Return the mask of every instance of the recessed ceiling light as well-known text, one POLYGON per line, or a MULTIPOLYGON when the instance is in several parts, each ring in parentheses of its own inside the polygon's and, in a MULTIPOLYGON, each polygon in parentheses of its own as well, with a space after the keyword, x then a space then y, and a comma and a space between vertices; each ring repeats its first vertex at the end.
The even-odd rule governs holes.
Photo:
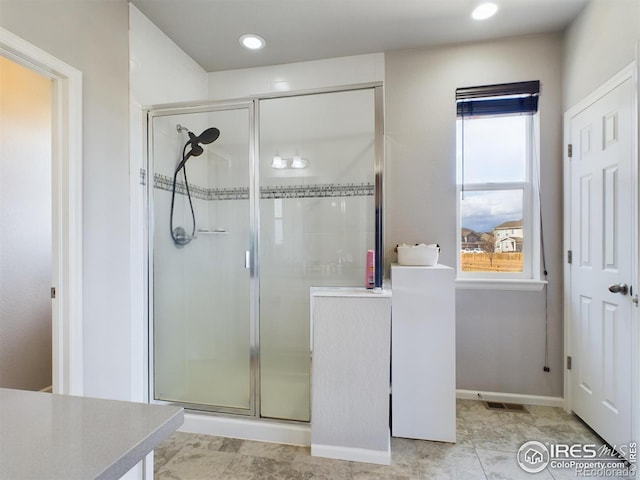
POLYGON ((485 2, 477 6, 473 11, 471 15, 474 20, 484 20, 489 18, 493 16, 498 10, 497 4, 490 2, 485 2))
POLYGON ((240 44, 248 49, 255 50, 262 49, 266 45, 266 41, 261 36, 254 34, 243 34, 239 39, 240 44))

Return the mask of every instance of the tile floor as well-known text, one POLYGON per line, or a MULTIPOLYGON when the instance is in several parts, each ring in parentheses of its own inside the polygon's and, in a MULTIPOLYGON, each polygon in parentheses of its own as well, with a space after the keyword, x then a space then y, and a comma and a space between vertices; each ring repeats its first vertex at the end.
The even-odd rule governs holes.
POLYGON ((236 480, 367 480, 371 479, 400 480, 434 479, 441 480, 458 479, 462 480, 499 479, 512 480, 538 478, 550 480, 565 480, 578 478, 573 470, 546 469, 535 475, 524 472, 516 463, 516 451, 527 440, 538 440, 544 443, 603 443, 580 420, 559 408, 528 406, 528 413, 487 410, 481 401, 457 400, 457 444, 392 438, 392 465, 384 466, 311 457, 309 448, 266 443, 177 432, 155 450, 155 478, 178 480, 206 480, 213 479, 236 480))

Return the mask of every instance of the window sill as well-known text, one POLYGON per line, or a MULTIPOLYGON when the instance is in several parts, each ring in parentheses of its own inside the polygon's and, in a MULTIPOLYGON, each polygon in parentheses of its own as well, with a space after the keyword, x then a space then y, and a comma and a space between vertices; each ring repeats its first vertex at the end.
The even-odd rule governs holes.
POLYGON ((547 283, 548 281, 528 279, 484 279, 458 278, 456 281, 456 289, 491 290, 526 291, 541 291, 547 283))

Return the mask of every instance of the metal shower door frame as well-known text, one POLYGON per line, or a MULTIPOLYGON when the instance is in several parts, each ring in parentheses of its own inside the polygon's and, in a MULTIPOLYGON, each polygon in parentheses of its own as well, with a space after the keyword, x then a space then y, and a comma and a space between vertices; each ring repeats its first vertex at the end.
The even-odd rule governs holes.
POLYGON ((146 194, 147 206, 147 237, 148 253, 147 257, 148 315, 147 319, 148 329, 148 390, 150 403, 179 405, 192 410, 256 417, 259 412, 259 312, 258 237, 259 220, 258 216, 259 186, 256 167, 257 161, 256 100, 242 100, 231 102, 204 102, 173 104, 153 106, 146 109, 147 121, 147 190, 146 194), (154 376, 155 363, 154 346, 154 293, 153 270, 154 248, 154 195, 153 120, 159 117, 199 113, 206 113, 229 110, 246 110, 249 129, 248 141, 249 149, 249 252, 250 258, 249 267, 250 279, 249 283, 251 304, 249 320, 249 349, 250 353, 249 364, 249 409, 159 400, 155 399, 154 376))
MULTIPOLYGON (((375 154, 374 172, 375 234, 375 288, 384 288, 384 197, 385 191, 384 180, 385 158, 384 96, 383 82, 372 82, 370 83, 358 84, 284 92, 261 95, 253 98, 256 103, 256 127, 259 121, 259 102, 263 100, 330 93, 335 93, 360 90, 373 90, 374 96, 374 118, 375 154)), ((256 146, 259 146, 259 138, 256 136, 256 146)), ((259 153, 256 149, 258 156, 255 161, 259 161, 259 153)), ((257 135, 260 128, 255 128, 257 135)))
MULTIPOLYGON (((373 90, 374 95, 375 175, 374 181, 376 272, 375 284, 377 288, 383 287, 384 264, 384 163, 385 153, 384 130, 384 101, 383 86, 381 82, 368 83, 261 95, 230 101, 217 101, 189 102, 152 106, 145 109, 147 116, 147 193, 147 240, 148 336, 148 390, 150 403, 182 405, 186 409, 212 413, 242 415, 248 418, 261 418, 260 371, 260 270, 259 256, 260 226, 260 188, 259 167, 260 151, 259 113, 261 100, 361 90, 373 90), (153 133, 152 122, 155 117, 192 113, 201 113, 237 109, 247 109, 249 122, 249 150, 250 260, 249 264, 250 270, 250 409, 219 407, 179 402, 169 402, 154 399, 153 293, 153 262, 154 254, 153 235, 154 229, 152 212, 154 207, 153 194, 153 133)), ((286 423, 308 423, 295 420, 277 419, 286 423)))
MULTIPOLYGON (((384 91, 382 82, 372 82, 370 83, 349 85, 265 94, 253 97, 255 104, 255 143, 256 149, 255 168, 259 168, 260 154, 259 150, 260 140, 259 134, 260 102, 264 100, 334 93, 363 90, 372 90, 374 99, 374 209, 375 217, 374 221, 375 269, 375 289, 384 289, 384 198, 385 186, 384 181, 385 159, 384 99, 384 91)), ((267 417, 263 417, 260 413, 260 364, 258 351, 256 372, 258 373, 256 386, 257 410, 256 417, 292 424, 309 424, 310 422, 267 417)), ((259 244, 259 206, 260 196, 258 171, 255 178, 257 216, 257 227, 256 248, 259 244)), ((257 309, 256 316, 259 322, 259 299, 253 307, 257 309)), ((312 345, 310 345, 310 368, 313 361, 312 354, 312 345)), ((310 389, 314 379, 310 378, 310 389)), ((259 287, 259 275, 258 275, 257 283, 259 287)), ((259 336, 259 324, 257 327, 259 336)))

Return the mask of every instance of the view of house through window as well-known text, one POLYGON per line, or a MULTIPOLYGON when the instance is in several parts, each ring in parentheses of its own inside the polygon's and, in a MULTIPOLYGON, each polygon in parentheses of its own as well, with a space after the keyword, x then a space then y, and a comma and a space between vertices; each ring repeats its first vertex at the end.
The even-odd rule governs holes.
POLYGON ((534 115, 518 111, 503 113, 499 109, 470 114, 458 106, 457 134, 458 178, 459 271, 464 275, 466 271, 472 276, 507 274, 520 277, 531 275, 532 229, 532 171, 534 115))

